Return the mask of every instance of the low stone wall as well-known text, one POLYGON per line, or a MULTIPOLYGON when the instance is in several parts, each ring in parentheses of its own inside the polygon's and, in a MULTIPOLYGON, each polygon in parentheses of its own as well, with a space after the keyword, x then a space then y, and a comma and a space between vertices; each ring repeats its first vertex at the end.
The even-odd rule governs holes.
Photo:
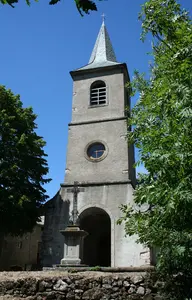
POLYGON ((160 298, 156 293, 156 289, 150 285, 150 281, 147 279, 146 272, 107 273, 103 272, 89 272, 91 271, 74 273, 59 271, 43 271, 41 272, 0 272, 0 296, 4 296, 4 300, 12 298, 24 298, 30 300, 47 300, 55 299, 60 300, 64 299, 71 300, 79 300, 83 299, 86 300, 90 299, 94 300, 122 300, 126 299, 133 300, 159 300, 160 298))

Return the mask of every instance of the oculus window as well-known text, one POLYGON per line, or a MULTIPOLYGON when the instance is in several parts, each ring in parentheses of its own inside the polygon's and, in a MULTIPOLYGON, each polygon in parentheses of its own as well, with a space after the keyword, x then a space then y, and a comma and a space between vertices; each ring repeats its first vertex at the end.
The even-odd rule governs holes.
POLYGON ((106 86, 105 82, 101 81, 96 81, 92 83, 90 90, 90 106, 94 106, 106 104, 106 86))
POLYGON ((86 158, 89 160, 97 162, 98 161, 102 160, 106 157, 107 153, 107 151, 106 147, 103 143, 99 142, 94 142, 90 144, 86 147, 86 158))

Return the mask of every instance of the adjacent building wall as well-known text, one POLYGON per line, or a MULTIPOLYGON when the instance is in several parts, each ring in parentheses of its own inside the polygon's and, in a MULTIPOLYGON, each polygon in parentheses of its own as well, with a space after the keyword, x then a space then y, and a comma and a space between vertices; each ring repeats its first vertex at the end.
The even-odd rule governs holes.
POLYGON ((37 224, 31 233, 27 233, 20 237, 14 237, 10 235, 6 236, 2 241, 2 248, 0 254, 0 270, 24 270, 34 268, 40 268, 40 256, 39 258, 40 253, 41 241, 42 229, 42 225, 37 224))

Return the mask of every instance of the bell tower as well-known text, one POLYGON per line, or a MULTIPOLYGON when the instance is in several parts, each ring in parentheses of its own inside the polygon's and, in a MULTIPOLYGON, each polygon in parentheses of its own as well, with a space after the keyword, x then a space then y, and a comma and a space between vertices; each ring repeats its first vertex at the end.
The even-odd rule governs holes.
POLYGON ((69 126, 67 156, 64 182, 58 194, 47 203, 47 213, 52 208, 51 212, 47 214, 45 223, 44 238, 47 249, 51 249, 51 253, 44 258, 44 265, 58 264, 62 256, 62 250, 63 240, 59 230, 66 226, 73 209, 73 196, 66 191, 73 186, 74 182, 78 182, 79 187, 82 187, 84 192, 78 194, 77 208, 78 212, 78 222, 81 229, 87 231, 88 235, 85 239, 81 255, 82 263, 91 266, 110 266, 115 267, 138 266, 149 264, 149 252, 141 245, 137 245, 134 237, 125 237, 124 227, 116 224, 121 214, 119 208, 121 204, 133 203, 133 192, 135 184, 134 153, 133 145, 128 145, 127 138, 127 110, 130 106, 130 98, 125 85, 129 80, 129 76, 126 64, 117 62, 116 58, 104 21, 103 21, 88 64, 80 68, 70 72, 73 82, 72 120, 69 126))
POLYGON ((70 72, 73 79, 73 93, 72 116, 72 121, 69 125, 69 135, 67 161, 65 179, 65 183, 71 183, 75 180, 81 182, 91 182, 95 183, 102 182, 126 182, 135 185, 135 175, 133 167, 134 160, 133 147, 128 147, 126 137, 127 133, 126 114, 126 108, 130 106, 130 99, 125 85, 129 80, 128 70, 126 64, 118 63, 108 34, 104 22, 103 22, 90 58, 88 65, 74 71, 70 72))

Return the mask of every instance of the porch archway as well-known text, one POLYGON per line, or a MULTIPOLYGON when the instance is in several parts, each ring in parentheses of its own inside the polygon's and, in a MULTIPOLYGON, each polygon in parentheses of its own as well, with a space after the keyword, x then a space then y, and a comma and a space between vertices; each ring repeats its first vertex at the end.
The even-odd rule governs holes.
POLYGON ((84 239, 84 246, 82 250, 82 262, 87 265, 92 266, 111 266, 111 221, 109 216, 106 211, 100 208, 96 207, 91 207, 86 209, 80 214, 79 218, 80 228, 88 232, 88 236, 84 239))

